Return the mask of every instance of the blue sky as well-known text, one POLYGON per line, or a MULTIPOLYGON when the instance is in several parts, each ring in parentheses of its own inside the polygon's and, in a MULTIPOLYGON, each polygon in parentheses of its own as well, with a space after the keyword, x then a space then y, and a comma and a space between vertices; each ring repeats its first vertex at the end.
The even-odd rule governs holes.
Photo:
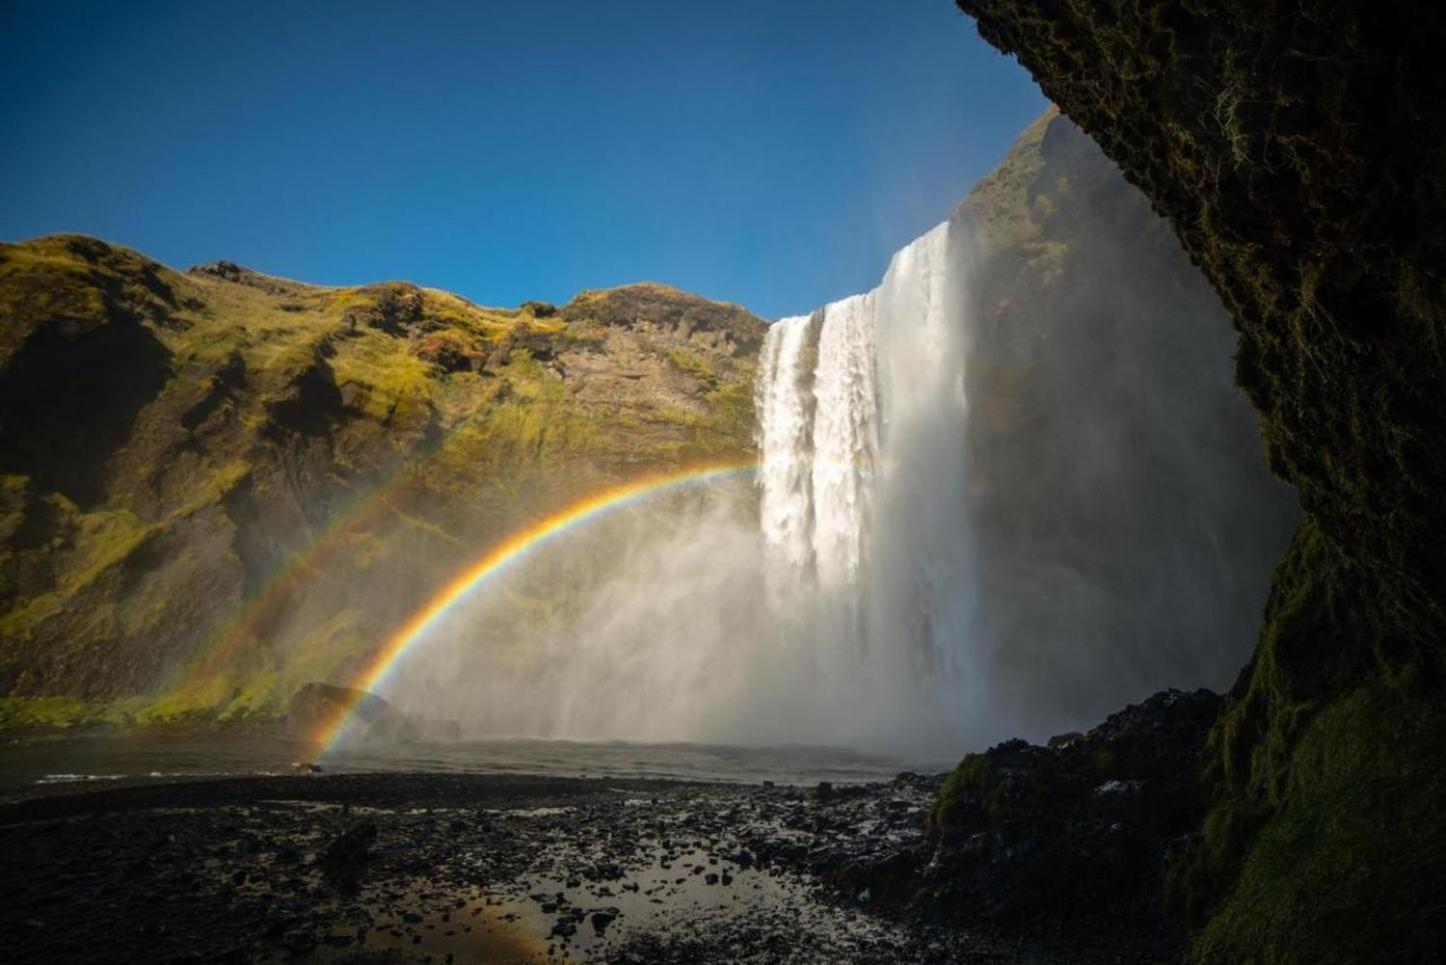
POLYGON ((75 230, 130 245, 176 267, 221 258, 302 280, 338 285, 402 277, 499 306, 536 297, 561 302, 578 290, 649 278, 743 304, 767 316, 795 313, 875 284, 893 251, 942 219, 1046 103, 1024 70, 986 46, 948 0, 666 0, 485 2, 97 3, 6 0, 0 64, 0 240, 75 230))

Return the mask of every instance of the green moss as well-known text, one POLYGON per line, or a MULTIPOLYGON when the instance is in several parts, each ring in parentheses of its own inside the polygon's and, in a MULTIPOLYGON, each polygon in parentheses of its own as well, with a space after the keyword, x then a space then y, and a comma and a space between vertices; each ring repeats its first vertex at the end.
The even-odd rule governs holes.
POLYGON ((96 702, 69 696, 29 697, 8 697, 0 697, 0 729, 39 729, 48 728, 65 729, 93 719, 99 706, 96 702))
POLYGON ((1350 563, 1312 521, 1303 522, 1276 573, 1257 650, 1244 687, 1225 708, 1210 737, 1206 782, 1215 788, 1216 799, 1196 846, 1176 858, 1169 874, 1171 903, 1201 922, 1233 879, 1251 836, 1286 800, 1294 786, 1296 745, 1317 712, 1377 666, 1377 652, 1386 629, 1378 596, 1366 574, 1350 563))
POLYGON ((367 330, 346 341, 329 362, 336 383, 349 407, 381 422, 424 418, 433 396, 434 382, 429 364, 411 353, 399 350, 395 338, 376 331, 367 330))
POLYGON ((217 715, 220 720, 234 720, 273 715, 281 710, 280 703, 289 693, 283 686, 281 675, 274 668, 247 673, 242 685, 229 700, 222 706, 217 715))
POLYGON ((683 372, 694 376, 707 383, 714 383, 718 376, 716 366, 706 357, 687 348, 679 347, 667 351, 666 356, 671 364, 683 372))
POLYGON ((218 676, 209 690, 200 692, 169 693, 139 702, 122 702, 112 708, 113 711, 120 711, 126 722, 142 726, 179 723, 211 718, 220 702, 219 695, 228 691, 235 685, 229 676, 218 676))
POLYGON ((1204 929, 1195 948, 1199 961, 1298 962, 1395 960, 1399 942, 1388 941, 1402 918, 1440 916, 1440 907, 1421 904, 1423 875, 1430 877, 1429 840, 1446 834, 1445 716, 1438 700, 1397 669, 1399 654, 1393 644, 1397 615, 1370 574, 1349 559, 1310 521, 1305 521, 1277 571, 1254 664, 1210 736, 1207 778, 1215 798, 1198 839, 1171 859, 1167 872, 1167 900, 1204 929))
POLYGON ((964 823, 971 809, 976 807, 992 817, 1002 816, 1008 802, 1001 770, 984 754, 970 754, 963 759, 947 777, 930 813, 930 826, 937 829, 943 829, 964 823))
MULTIPOLYGON (((1195 958, 1202 962, 1309 962, 1430 961, 1446 939, 1446 715, 1440 708, 1414 701, 1383 685, 1373 685, 1333 701, 1304 727, 1292 758, 1289 789, 1279 791, 1280 807, 1265 820, 1247 821, 1245 828, 1207 827, 1206 835, 1216 842, 1248 840, 1237 883, 1204 928, 1195 945, 1195 958)), ((1239 820, 1226 810, 1211 815, 1215 822, 1239 820)))
POLYGON ((163 524, 144 524, 128 510, 103 510, 83 515, 61 497, 54 497, 52 501, 60 512, 73 521, 77 531, 69 565, 53 589, 18 601, 0 617, 0 634, 11 639, 29 639, 45 621, 64 610, 69 603, 82 595, 95 583, 150 545, 164 530, 163 524))

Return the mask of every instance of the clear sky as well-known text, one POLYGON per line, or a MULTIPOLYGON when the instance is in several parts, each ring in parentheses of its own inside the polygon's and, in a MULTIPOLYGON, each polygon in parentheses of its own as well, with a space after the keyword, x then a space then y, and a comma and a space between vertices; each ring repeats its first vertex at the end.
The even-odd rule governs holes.
POLYGON ((403 278, 499 306, 537 297, 562 303, 579 289, 650 279, 743 304, 766 316, 794 313, 875 285, 893 251, 943 218, 1046 104, 1023 68, 988 48, 949 0, 511 0, 507 2, 107 2, 4 0, 0 28, 0 240, 76 230, 135 247, 175 267, 223 257, 271 273, 332 285, 403 278))

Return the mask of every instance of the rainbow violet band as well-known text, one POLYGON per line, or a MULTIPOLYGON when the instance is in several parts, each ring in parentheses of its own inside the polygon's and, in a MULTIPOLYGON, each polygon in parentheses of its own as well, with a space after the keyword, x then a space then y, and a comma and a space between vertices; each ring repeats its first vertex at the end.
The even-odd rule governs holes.
MULTIPOLYGON (((592 494, 518 530, 497 543, 447 583, 391 634, 349 685, 359 692, 371 691, 384 681, 391 669, 462 601, 536 550, 555 539, 625 507, 671 491, 716 482, 729 477, 750 474, 758 470, 757 460, 719 462, 648 476, 592 494)), ((329 751, 342 735, 356 707, 348 702, 327 718, 312 736, 319 753, 329 751)))

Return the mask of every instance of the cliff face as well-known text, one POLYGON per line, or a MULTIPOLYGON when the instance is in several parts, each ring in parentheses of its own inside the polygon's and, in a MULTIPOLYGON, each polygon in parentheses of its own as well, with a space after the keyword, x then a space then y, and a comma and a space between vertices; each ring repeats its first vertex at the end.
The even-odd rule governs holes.
POLYGON ((0 723, 54 723, 94 716, 146 720, 199 712, 229 716, 278 711, 294 690, 313 680, 344 679, 405 614, 488 543, 535 516, 603 485, 650 471, 752 452, 752 370, 765 323, 744 310, 653 284, 584 293, 560 309, 539 302, 501 311, 403 282, 330 289, 264 276, 224 262, 177 273, 133 252, 85 237, 60 236, 0 247, 0 694, 0 723))
POLYGON ((1446 23, 1439 11, 1401 2, 1302 4, 959 0, 989 42, 1018 56, 1062 110, 1088 132, 1162 213, 1225 302, 1239 334, 1235 377, 1257 408, 1273 470, 1296 488, 1307 517, 1275 575, 1256 652, 1211 735, 1212 811, 1194 848, 1171 863, 1174 898, 1205 924, 1194 949, 1201 960, 1416 960, 1443 940, 1441 840, 1446 836, 1446 721, 1439 689, 1446 624, 1446 371, 1441 320, 1446 316, 1446 233, 1440 228, 1446 200, 1446 75, 1438 68, 1446 23))
POLYGON ((1166 225, 1081 129, 1052 109, 1021 136, 999 167, 973 190, 958 212, 979 244, 970 273, 973 310, 966 367, 970 402, 970 493, 978 558, 978 635, 989 642, 997 683, 992 698, 1009 719, 1035 721, 1037 738, 1098 721, 1125 704, 1167 687, 1227 687, 1250 652, 1270 574, 1298 517, 1289 489, 1270 478, 1251 407, 1230 381, 1232 334, 1227 314, 1166 225))

